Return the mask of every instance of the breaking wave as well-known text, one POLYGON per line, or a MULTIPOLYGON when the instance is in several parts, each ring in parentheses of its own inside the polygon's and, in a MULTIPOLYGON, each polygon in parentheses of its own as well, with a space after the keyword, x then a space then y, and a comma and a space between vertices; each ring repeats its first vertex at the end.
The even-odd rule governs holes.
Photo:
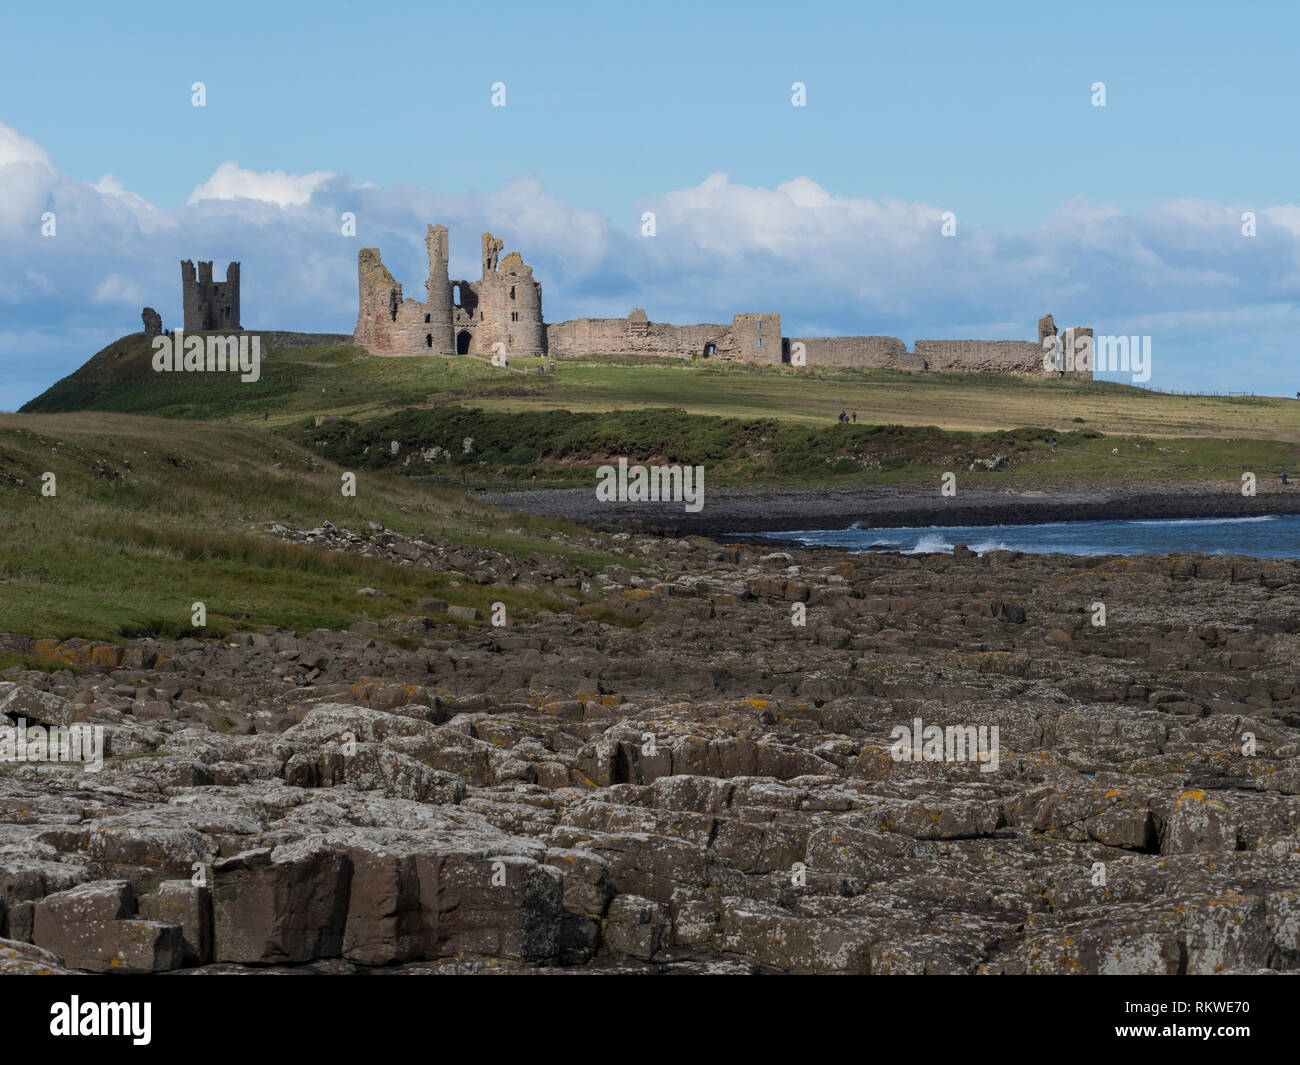
POLYGON ((1223 518, 1156 519, 1060 522, 1026 525, 872 528, 862 520, 845 529, 805 530, 762 534, 768 538, 794 541, 806 546, 839 547, 852 551, 895 550, 905 554, 950 553, 956 544, 964 544, 978 554, 1001 550, 1078 555, 1202 553, 1285 558, 1300 558, 1300 515, 1267 515, 1223 518))

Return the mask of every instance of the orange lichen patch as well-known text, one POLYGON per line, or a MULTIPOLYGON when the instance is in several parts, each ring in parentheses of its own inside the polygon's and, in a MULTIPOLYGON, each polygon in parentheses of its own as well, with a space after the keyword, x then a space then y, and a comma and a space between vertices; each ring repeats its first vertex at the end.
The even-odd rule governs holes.
POLYGON ((87 643, 77 644, 67 644, 51 639, 37 640, 35 647, 37 657, 70 665, 90 665, 115 668, 122 664, 125 648, 116 645, 87 643))
POLYGON ((373 709, 384 709, 416 703, 424 704, 431 701, 431 695, 425 687, 414 684, 389 682, 370 677, 364 677, 349 686, 349 690, 353 697, 363 704, 373 709))
POLYGON ((1216 799, 1207 797, 1203 791, 1190 789, 1182 792, 1175 802, 1175 807, 1181 806, 1185 802, 1193 801, 1205 803, 1220 808, 1224 808, 1224 804, 1216 799))

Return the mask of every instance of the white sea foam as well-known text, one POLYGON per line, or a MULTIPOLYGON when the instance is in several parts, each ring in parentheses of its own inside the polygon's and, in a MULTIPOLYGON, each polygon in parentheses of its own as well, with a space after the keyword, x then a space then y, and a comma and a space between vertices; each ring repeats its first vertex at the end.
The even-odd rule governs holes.
POLYGON ((902 552, 906 554, 952 552, 954 544, 938 533, 928 533, 920 537, 914 548, 902 552))
POLYGON ((1125 523, 1142 526, 1190 526, 1256 523, 1279 520, 1279 515, 1220 518, 1174 519, 1140 520, 1132 520, 1125 523))

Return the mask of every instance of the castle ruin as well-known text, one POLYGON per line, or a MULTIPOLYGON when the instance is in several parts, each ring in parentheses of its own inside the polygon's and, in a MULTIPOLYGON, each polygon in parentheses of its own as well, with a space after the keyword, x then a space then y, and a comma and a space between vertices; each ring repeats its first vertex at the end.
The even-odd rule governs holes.
POLYGON ((154 308, 145 307, 142 311, 142 320, 144 327, 144 335, 146 339, 151 339, 163 334, 161 315, 154 308))
POLYGON ((429 270, 426 286, 427 303, 403 297, 402 287, 385 268, 378 249, 361 249, 358 258, 360 300, 355 342, 376 355, 442 355, 465 354, 489 355, 498 350, 508 355, 540 355, 548 351, 541 309, 542 291, 530 268, 516 251, 501 258, 503 243, 488 233, 482 234, 481 255, 482 277, 476 282, 449 279, 448 229, 443 225, 428 225, 426 236, 429 270))
POLYGON ((240 264, 232 261, 228 266, 225 282, 213 282, 213 262, 199 262, 196 275, 194 261, 186 260, 181 263, 184 330, 188 332, 212 331, 223 332, 241 331, 240 318, 240 264))
POLYGON ((625 318, 582 318, 546 325, 542 315, 542 287, 517 252, 500 259, 503 243, 488 233, 482 235, 482 278, 476 282, 449 280, 448 228, 429 224, 426 236, 429 266, 426 303, 403 298, 402 287, 383 265, 378 248, 361 249, 358 256, 359 310, 354 342, 374 355, 491 355, 494 351, 521 356, 580 357, 613 354, 642 354, 683 359, 697 357, 732 362, 883 368, 922 371, 961 371, 1092 377, 1091 362, 1080 368, 1058 356, 1063 347, 1070 352, 1093 330, 1079 327, 1059 335, 1051 314, 1038 321, 1038 340, 916 340, 911 351, 901 339, 886 336, 784 337, 779 312, 735 314, 730 324, 674 325, 650 321, 644 309, 635 309, 625 318), (1046 369, 1044 355, 1055 343, 1059 370, 1046 369))

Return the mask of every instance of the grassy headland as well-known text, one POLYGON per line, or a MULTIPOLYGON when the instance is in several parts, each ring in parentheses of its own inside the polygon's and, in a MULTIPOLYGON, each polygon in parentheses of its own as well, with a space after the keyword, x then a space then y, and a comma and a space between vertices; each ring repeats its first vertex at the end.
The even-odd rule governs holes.
POLYGON ((303 631, 318 627, 341 628, 364 616, 411 615, 417 599, 430 596, 483 609, 498 598, 522 613, 555 603, 523 591, 452 583, 445 574, 278 540, 265 529, 266 522, 307 529, 326 521, 359 531, 370 520, 406 534, 494 548, 526 557, 534 551, 600 567, 616 559, 550 540, 551 535, 573 529, 559 522, 515 515, 472 501, 461 493, 422 485, 381 471, 357 470, 357 496, 343 497, 340 470, 289 441, 257 428, 114 414, 0 415, 0 631, 59 637, 107 637, 187 631, 193 601, 206 603, 209 634, 270 625, 303 631), (382 590, 388 598, 372 602, 356 595, 364 585, 382 590), (45 472, 54 473, 55 496, 41 495, 45 472))

